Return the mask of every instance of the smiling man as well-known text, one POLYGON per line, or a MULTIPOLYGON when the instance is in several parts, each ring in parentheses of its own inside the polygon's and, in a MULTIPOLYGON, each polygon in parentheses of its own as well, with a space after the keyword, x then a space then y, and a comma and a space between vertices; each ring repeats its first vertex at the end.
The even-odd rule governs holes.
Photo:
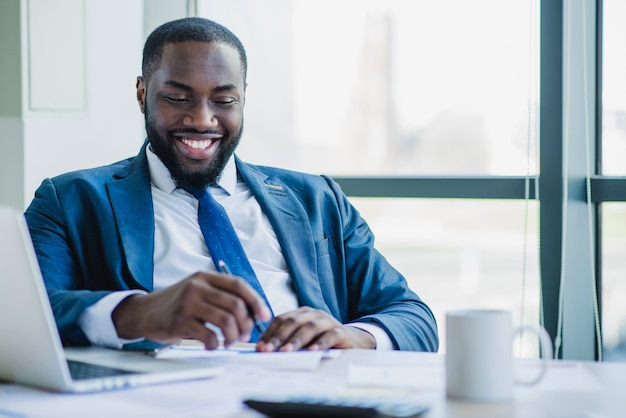
POLYGON ((137 99, 146 117, 146 128, 151 148, 168 168, 178 187, 185 188, 191 187, 202 188, 216 182, 226 164, 234 152, 240 140, 243 128, 243 111, 245 88, 238 51, 225 44, 187 41, 164 45, 161 55, 161 64, 155 72, 145 74, 137 80, 137 99), (152 88, 147 89, 148 82, 152 88))
POLYGON ((185 338, 197 339, 210 349, 240 341, 254 341, 259 351, 323 350, 329 348, 363 348, 437 351, 438 345, 437 327, 430 308, 408 287, 405 279, 374 247, 374 235, 332 178, 243 163, 234 154, 243 132, 247 63, 244 47, 233 33, 217 23, 201 18, 184 18, 159 26, 148 38, 144 47, 142 73, 136 84, 138 105, 145 116, 147 139, 137 156, 108 166, 74 172, 43 181, 26 213, 27 219, 59 330, 66 345, 94 344, 115 347, 145 339, 162 342, 185 338), (219 268, 230 255, 236 268, 231 275, 219 268), (265 322, 262 332, 254 328, 255 321, 265 322))

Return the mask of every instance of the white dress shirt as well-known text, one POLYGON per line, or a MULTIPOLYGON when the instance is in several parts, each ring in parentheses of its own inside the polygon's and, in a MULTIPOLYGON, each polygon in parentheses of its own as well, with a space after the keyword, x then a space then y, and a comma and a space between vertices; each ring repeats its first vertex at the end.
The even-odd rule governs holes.
MULTIPOLYGON (((217 271, 210 256, 197 220, 198 200, 185 190, 176 188, 168 170, 156 155, 147 147, 147 155, 151 180, 151 188, 155 218, 154 265, 153 283, 155 291, 168 287, 198 271, 217 271)), ((238 179, 235 162, 232 157, 227 164, 216 187, 211 187, 211 194, 226 210, 275 315, 294 310, 299 306, 282 251, 272 226, 244 181, 238 179)), ((118 337, 111 318, 112 311, 124 298, 132 294, 145 292, 136 290, 114 292, 85 310, 79 317, 78 324, 93 344, 118 348, 125 343, 138 340, 125 340, 118 337)), ((371 333, 377 341, 377 349, 392 349, 391 339, 381 327, 367 323, 355 323, 351 325, 371 333)))

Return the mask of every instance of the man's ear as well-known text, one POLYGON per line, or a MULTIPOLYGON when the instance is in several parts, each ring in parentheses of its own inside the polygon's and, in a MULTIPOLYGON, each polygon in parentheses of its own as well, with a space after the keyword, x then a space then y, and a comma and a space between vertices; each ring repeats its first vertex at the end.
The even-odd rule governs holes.
POLYGON ((139 106, 142 113, 145 113, 146 87, 145 82, 144 83, 143 77, 139 76, 137 77, 136 86, 136 95, 139 106))

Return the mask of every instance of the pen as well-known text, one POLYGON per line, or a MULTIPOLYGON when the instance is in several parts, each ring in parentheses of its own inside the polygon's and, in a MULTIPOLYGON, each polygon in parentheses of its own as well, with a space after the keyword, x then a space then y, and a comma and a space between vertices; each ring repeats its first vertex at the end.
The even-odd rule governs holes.
MULTIPOLYGON (((262 321, 261 321, 257 318, 255 316, 251 309, 249 308, 248 310, 250 315, 254 322, 256 328, 259 333, 259 335, 265 332, 265 326, 262 321)), ((222 273, 235 277, 231 272, 229 268, 226 263, 222 260, 218 260, 218 265, 222 273)))
POLYGON ((155 347, 154 349, 143 352, 148 355, 153 357, 157 357, 159 353, 160 353, 173 348, 178 345, 181 341, 180 339, 172 343, 170 343, 164 344, 159 347, 155 347))

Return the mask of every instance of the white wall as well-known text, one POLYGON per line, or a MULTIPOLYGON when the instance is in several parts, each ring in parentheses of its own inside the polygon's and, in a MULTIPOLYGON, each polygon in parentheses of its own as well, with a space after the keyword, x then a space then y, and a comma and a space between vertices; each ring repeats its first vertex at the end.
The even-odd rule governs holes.
MULTIPOLYGON (((135 98, 135 80, 141 69, 141 52, 144 40, 143 25, 143 2, 139 0, 109 0, 103 1, 83 0, 84 18, 84 86, 76 85, 67 88, 84 88, 85 98, 83 109, 71 111, 56 110, 40 111, 33 110, 29 101, 29 84, 24 82, 23 132, 24 148, 24 206, 28 205, 42 179, 68 171, 111 163, 136 154, 144 139, 143 117, 138 108, 135 98)), ((63 7, 63 0, 51 0, 58 3, 58 7, 63 7)), ((26 74, 29 63, 27 58, 23 70, 26 74)), ((23 38, 23 55, 28 45, 23 38)), ((27 12, 22 20, 24 26, 28 17, 27 12)), ((27 34, 23 25, 22 35, 27 34)), ((28 51, 31 55, 39 51, 28 51)), ((29 3, 23 0, 22 5, 29 3)))
POLYGON ((68 171, 108 164, 136 155, 145 137, 143 117, 136 102, 135 81, 141 70, 141 57, 144 40, 148 33, 162 22, 187 15, 188 0, 68 0, 0 0, 0 124, 0 203, 25 210, 42 180, 68 171))

